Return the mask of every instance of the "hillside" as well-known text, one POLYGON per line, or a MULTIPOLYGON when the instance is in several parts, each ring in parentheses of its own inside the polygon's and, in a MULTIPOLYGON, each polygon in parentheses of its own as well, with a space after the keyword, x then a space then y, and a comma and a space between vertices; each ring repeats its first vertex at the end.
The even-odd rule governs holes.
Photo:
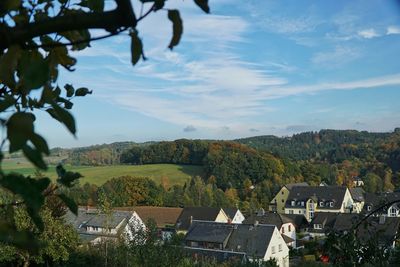
MULTIPOLYGON (((147 177, 159 184, 162 177, 167 177, 171 185, 177 184, 181 185, 190 179, 190 177, 203 174, 202 168, 198 166, 179 165, 171 164, 153 164, 149 165, 143 165, 139 166, 127 165, 97 166, 76 166, 66 165, 67 170, 81 173, 84 177, 80 179, 80 184, 88 183, 100 185, 115 177, 126 176, 143 177, 147 177)), ((24 159, 18 158, 13 159, 4 159, 2 167, 5 172, 9 172, 16 171, 25 175, 34 175, 36 171, 31 164, 24 159)), ((54 180, 58 177, 56 177, 55 165, 50 165, 48 172, 42 172, 42 174, 47 176, 54 180)))

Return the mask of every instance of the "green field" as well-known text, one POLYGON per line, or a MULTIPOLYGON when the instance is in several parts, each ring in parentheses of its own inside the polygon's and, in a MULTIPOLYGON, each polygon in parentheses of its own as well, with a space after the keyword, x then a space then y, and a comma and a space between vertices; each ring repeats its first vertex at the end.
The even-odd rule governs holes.
MULTIPOLYGON (((87 182, 100 185, 112 178, 127 175, 139 177, 147 177, 153 180, 158 184, 163 176, 168 177, 171 185, 178 184, 184 184, 191 176, 202 175, 202 166, 165 164, 150 164, 148 165, 136 165, 138 166, 126 165, 100 166, 70 166, 68 165, 64 166, 67 170, 81 173, 84 176, 79 183, 83 184, 87 182)), ((7 159, 3 160, 2 167, 3 171, 8 172, 17 172, 26 175, 35 175, 35 170, 30 163, 23 159, 17 158, 19 159, 7 159)), ((50 165, 48 171, 42 173, 52 179, 56 179, 55 165, 50 165)))

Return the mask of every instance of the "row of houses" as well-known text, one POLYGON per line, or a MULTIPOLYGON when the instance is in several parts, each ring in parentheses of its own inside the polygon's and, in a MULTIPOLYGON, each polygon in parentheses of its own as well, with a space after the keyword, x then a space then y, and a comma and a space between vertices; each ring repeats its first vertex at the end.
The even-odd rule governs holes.
MULTIPOLYGON (((158 230, 160 239, 166 240, 176 233, 184 235, 184 249, 195 258, 210 257, 222 261, 233 258, 241 261, 250 260, 258 260, 265 261, 274 258, 280 266, 289 266, 289 248, 299 249, 307 239, 324 238, 327 232, 333 231, 340 232, 349 231, 358 221, 384 203, 393 202, 400 199, 400 193, 389 193, 377 195, 365 193, 360 187, 350 189, 338 186, 319 186, 315 187, 302 183, 286 185, 279 191, 272 201, 268 211, 260 209, 245 216, 238 208, 188 207, 182 208, 152 207, 117 208, 107 215, 99 213, 95 208, 80 208, 77 216, 68 213, 66 218, 77 230, 82 240, 94 244, 106 240, 122 238, 126 240, 131 240, 135 238, 135 232, 146 229, 149 219, 153 220, 158 230), (300 240, 296 239, 299 233, 304 237, 300 240)), ((394 203, 371 215, 366 221, 371 229, 361 230, 357 233, 360 239, 366 239, 372 233, 376 233, 382 243, 390 243, 394 245, 400 225, 399 207, 394 203)))

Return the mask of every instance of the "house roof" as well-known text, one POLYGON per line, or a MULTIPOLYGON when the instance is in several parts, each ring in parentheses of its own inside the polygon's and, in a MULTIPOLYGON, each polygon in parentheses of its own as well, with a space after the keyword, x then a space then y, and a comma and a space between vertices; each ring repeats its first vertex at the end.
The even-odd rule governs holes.
POLYGON ((336 231, 345 231, 351 229, 362 217, 363 216, 359 214, 342 213, 338 214, 333 225, 333 229, 336 231))
POLYGON ((113 229, 115 228, 122 223, 127 220, 127 216, 116 214, 112 214, 108 215, 104 214, 96 214, 98 215, 92 217, 85 225, 91 227, 111 228, 113 229))
POLYGON ((133 208, 133 210, 137 213, 144 223, 147 223, 150 219, 154 220, 157 226, 157 227, 162 228, 169 226, 174 226, 176 223, 178 218, 182 211, 182 208, 165 207, 145 206, 138 206, 133 208))
POLYGON ((310 185, 306 182, 302 182, 300 183, 296 183, 286 184, 285 186, 289 191, 292 190, 293 187, 303 187, 308 186, 310 185))
POLYGON ((307 220, 303 214, 285 214, 285 217, 289 219, 290 219, 297 229, 302 229, 308 227, 309 224, 307 220))
POLYGON ((275 227, 276 226, 270 225, 265 225, 261 224, 257 225, 238 224, 236 230, 235 228, 230 237, 226 246, 226 250, 241 252, 245 252, 249 256, 253 256, 261 258, 264 257, 272 237, 275 227))
POLYGON ((281 235, 287 245, 288 244, 294 242, 295 240, 288 236, 284 234, 281 234, 281 235))
POLYGON ((365 192, 361 187, 358 187, 354 188, 350 188, 349 190, 354 201, 360 202, 364 202, 365 200, 364 196, 365 192))
MULTIPOLYGON (((363 209, 363 213, 368 213, 368 206, 370 206, 372 210, 376 208, 380 205, 390 202, 398 200, 400 200, 400 192, 391 192, 387 193, 378 194, 372 193, 366 193, 365 196, 365 203, 363 209)), ((397 204, 393 204, 399 209, 400 209, 400 203, 395 203, 397 204)), ((386 209, 382 209, 382 212, 379 213, 385 212, 387 211, 387 207, 386 209)))
POLYGON ((297 187, 299 186, 293 188, 290 192, 287 200, 285 206, 287 208, 305 208, 301 203, 302 201, 305 206, 305 202, 310 198, 319 203, 319 202, 323 201, 325 204, 323 209, 340 209, 347 189, 347 187, 341 186, 307 186, 297 187), (329 202, 333 202, 333 207, 330 207, 329 202), (292 201, 294 201, 294 205, 292 205, 292 201))
POLYGON ((236 214, 239 210, 238 208, 223 208, 224 211, 228 217, 232 220, 233 220, 236 214))
POLYGON ((185 237, 186 241, 206 242, 226 244, 227 239, 229 238, 235 226, 234 224, 229 224, 213 222, 194 221, 189 229, 189 230, 185 237))
POLYGON ((268 224, 275 225, 279 230, 283 224, 288 223, 293 223, 292 219, 286 216, 286 214, 281 214, 273 212, 266 212, 262 214, 254 214, 248 218, 243 221, 243 223, 248 224, 253 224, 257 221, 260 224, 268 224))
POLYGON ((217 217, 221 210, 220 208, 206 207, 185 207, 182 211, 177 220, 176 227, 179 230, 188 230, 191 224, 191 221, 195 220, 210 221, 214 221, 217 217))
POLYGON ((359 227, 358 230, 357 235, 363 243, 371 238, 378 238, 379 243, 389 245, 396 239, 399 230, 400 224, 400 218, 396 217, 387 217, 382 216, 378 217, 370 217, 367 219, 368 227, 359 227))
POLYGON ((314 217, 311 222, 310 224, 313 226, 315 224, 321 224, 323 228, 329 227, 332 228, 338 215, 337 213, 325 212, 317 212, 319 213, 315 213, 314 217))
POLYGON ((230 224, 228 223, 204 222, 195 221, 190 228, 185 237, 185 241, 207 242, 224 244, 223 250, 226 251, 245 253, 249 256, 264 257, 272 237, 275 227, 274 225, 256 224, 230 224))
POLYGON ((188 247, 184 247, 184 251, 189 254, 193 256, 195 255, 197 257, 195 258, 202 257, 209 259, 212 259, 218 262, 224 262, 232 260, 232 261, 237 262, 237 261, 242 262, 246 262, 247 260, 246 253, 240 252, 229 251, 210 249, 200 248, 188 247))

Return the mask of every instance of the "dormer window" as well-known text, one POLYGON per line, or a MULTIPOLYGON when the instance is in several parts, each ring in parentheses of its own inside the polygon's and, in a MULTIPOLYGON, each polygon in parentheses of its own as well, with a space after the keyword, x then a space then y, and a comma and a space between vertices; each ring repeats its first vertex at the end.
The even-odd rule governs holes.
POLYGON ((314 224, 314 229, 322 229, 322 225, 320 224, 314 224))
POLYGON ((371 211, 371 206, 368 205, 367 207, 367 211, 371 211))
POLYGON ((293 199, 291 202, 292 207, 293 206, 295 206, 295 201, 293 199))
POLYGON ((324 202, 322 201, 320 201, 320 207, 324 207, 324 202))
POLYGON ((305 205, 304 201, 301 201, 301 206, 305 207, 303 206, 305 205))
POLYGON ((333 207, 333 203, 334 204, 331 200, 330 205, 330 207, 333 207))

